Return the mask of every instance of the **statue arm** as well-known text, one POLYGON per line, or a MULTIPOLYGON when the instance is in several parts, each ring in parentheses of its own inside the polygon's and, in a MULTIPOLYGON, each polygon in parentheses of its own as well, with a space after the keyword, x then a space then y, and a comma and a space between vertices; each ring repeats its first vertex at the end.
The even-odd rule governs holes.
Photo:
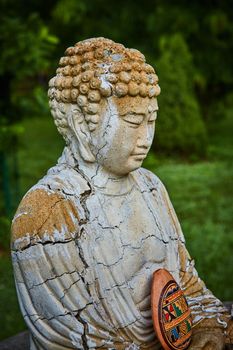
POLYGON ((93 341, 107 349, 109 341, 122 341, 122 337, 113 331, 114 327, 109 318, 99 294, 98 279, 93 268, 92 257, 87 240, 88 235, 92 236, 86 225, 88 212, 85 203, 87 195, 91 193, 91 189, 85 180, 74 170, 69 169, 58 176, 56 171, 54 177, 51 171, 52 180, 47 177, 41 180, 23 199, 13 221, 12 230, 12 255, 16 285, 21 309, 32 336, 31 350, 56 350, 93 348, 93 341))
POLYGON ((51 350, 83 348, 83 338, 85 331, 85 323, 82 317, 81 312, 91 300, 82 275, 85 271, 85 267, 80 257, 78 248, 75 242, 75 236, 79 229, 79 214, 72 201, 59 193, 40 188, 29 192, 24 198, 16 214, 12 227, 12 256, 16 286, 22 313, 32 335, 31 349, 44 349, 51 350))
POLYGON ((164 186, 162 184, 162 196, 171 218, 173 226, 177 233, 177 238, 179 261, 179 284, 184 292, 191 310, 193 317, 194 328, 193 333, 194 334, 191 349, 205 349, 206 344, 208 343, 208 349, 222 349, 224 341, 224 333, 230 318, 224 306, 206 287, 203 281, 199 277, 195 267, 194 261, 190 256, 186 248, 183 234, 174 209, 164 186), (206 335, 200 337, 200 333, 206 335))

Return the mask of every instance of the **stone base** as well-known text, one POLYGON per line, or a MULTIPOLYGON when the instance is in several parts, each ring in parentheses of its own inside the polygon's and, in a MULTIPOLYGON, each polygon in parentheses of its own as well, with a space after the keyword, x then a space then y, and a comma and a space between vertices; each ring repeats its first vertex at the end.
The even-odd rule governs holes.
MULTIPOLYGON (((30 347, 29 340, 29 332, 27 331, 23 331, 25 332, 20 333, 5 340, 1 342, 0 343, 0 350, 29 350, 29 345, 30 347)), ((232 302, 224 302, 224 304, 229 311, 230 312, 231 312, 232 306, 232 302)), ((229 344, 225 346, 225 350, 233 350, 233 344, 229 344)))
POLYGON ((1 342, 0 343, 0 350, 29 350, 29 332, 27 331, 23 331, 25 332, 20 333, 5 340, 1 342))
MULTIPOLYGON (((5 340, 1 342, 0 343, 0 350, 29 350, 29 332, 27 331, 23 331, 25 332, 20 333, 5 340)), ((225 350, 233 350, 233 343, 232 345, 228 344, 230 345, 226 345, 225 350)))

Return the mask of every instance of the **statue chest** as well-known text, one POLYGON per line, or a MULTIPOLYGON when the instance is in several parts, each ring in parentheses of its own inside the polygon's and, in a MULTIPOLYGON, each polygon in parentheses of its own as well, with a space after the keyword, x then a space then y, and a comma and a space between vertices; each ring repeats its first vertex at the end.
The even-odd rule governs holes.
POLYGON ((148 202, 138 189, 134 189, 129 193, 116 197, 99 194, 92 198, 87 204, 87 208, 89 212, 89 220, 86 228, 88 232, 85 243, 90 263, 98 276, 94 278, 101 280, 101 285, 110 290, 114 286, 124 286, 130 290, 134 300, 137 304, 144 303, 146 298, 150 296, 150 289, 152 274, 157 268, 167 267, 168 259, 168 239, 165 224, 159 215, 155 205, 148 202))

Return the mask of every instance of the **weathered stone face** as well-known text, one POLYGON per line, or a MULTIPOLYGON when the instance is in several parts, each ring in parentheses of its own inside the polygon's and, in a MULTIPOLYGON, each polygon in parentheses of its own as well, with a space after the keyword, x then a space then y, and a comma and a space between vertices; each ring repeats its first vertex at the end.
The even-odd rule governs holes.
POLYGON ((117 175, 125 175, 140 167, 150 148, 154 137, 155 122, 157 115, 157 100, 153 99, 137 97, 127 97, 120 98, 110 98, 106 101, 101 110, 102 116, 98 126, 91 135, 91 150, 98 164, 111 173, 117 175))
POLYGON ((75 46, 67 49, 64 57, 61 58, 55 77, 50 80, 48 93, 52 114, 59 131, 67 141, 68 122, 64 111, 65 105, 70 104, 77 105, 82 113, 90 131, 94 130, 98 120, 102 117, 100 110, 101 101, 109 97, 132 97, 153 98, 159 95, 160 89, 158 82, 158 77, 155 73, 154 68, 145 62, 145 56, 136 50, 126 48, 122 45, 105 38, 93 38, 76 44, 75 46))
POLYGON ((66 56, 62 58, 56 77, 50 83, 49 98, 55 122, 67 144, 57 164, 24 196, 12 223, 12 257, 17 290, 22 313, 31 333, 31 350, 100 349, 132 350, 161 349, 153 327, 150 302, 151 283, 153 272, 161 268, 167 269, 183 290, 191 308, 194 326, 202 321, 204 331, 208 328, 208 334, 194 339, 194 349, 202 349, 214 335, 219 339, 212 349, 220 349, 223 343, 223 333, 221 328, 227 319, 222 303, 211 294, 200 279, 188 253, 179 223, 164 186, 154 174, 140 167, 150 148, 153 139, 158 106, 156 97, 159 93, 158 80, 151 66, 146 65, 143 54, 103 38, 98 38, 78 43, 75 47, 67 49, 66 56))

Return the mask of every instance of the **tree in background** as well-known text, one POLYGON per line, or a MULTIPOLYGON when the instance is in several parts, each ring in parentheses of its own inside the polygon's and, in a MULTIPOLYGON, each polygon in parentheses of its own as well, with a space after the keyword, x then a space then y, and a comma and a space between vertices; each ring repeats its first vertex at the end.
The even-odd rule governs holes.
MULTIPOLYGON (((222 163, 231 158, 232 132, 229 122, 223 122, 232 119, 233 101, 232 91, 233 81, 232 53, 233 49, 233 21, 232 0, 197 0, 193 1, 155 0, 119 0, 115 1, 87 0, 1 0, 0 5, 0 82, 1 86, 0 107, 0 186, 5 192, 0 194, 0 315, 4 317, 1 323, 0 336, 4 338, 25 328, 18 309, 8 257, 11 215, 18 200, 16 193, 18 173, 25 184, 31 185, 37 178, 37 161, 33 164, 30 155, 28 175, 30 184, 23 170, 24 160, 17 172, 17 151, 24 152, 19 141, 23 132, 23 124, 34 131, 26 141, 29 148, 32 142, 35 150, 42 149, 44 156, 53 162, 54 150, 59 144, 42 141, 45 133, 50 136, 50 130, 45 131, 39 119, 43 116, 51 118, 48 106, 47 91, 48 81, 53 75, 66 48, 81 40, 91 37, 104 36, 131 47, 141 50, 158 72, 162 92, 159 98, 159 118, 155 144, 156 158, 151 154, 151 169, 156 171, 164 179, 170 179, 171 189, 177 196, 176 206, 183 214, 185 232, 191 232, 189 242, 197 246, 196 251, 200 252, 199 241, 209 240, 209 251, 205 251, 205 243, 199 255, 203 259, 207 277, 212 276, 212 285, 222 290, 225 296, 232 295, 230 287, 224 290, 224 281, 228 281, 230 273, 230 264, 227 255, 232 246, 229 233, 232 226, 231 196, 229 163, 223 168, 222 163), (187 160, 202 156, 206 143, 210 166, 205 162, 185 165, 177 159, 177 154, 181 153, 187 160), (176 164, 171 160, 171 166, 167 158, 165 165, 158 155, 162 151, 172 157, 176 152, 176 164), (222 272, 220 265, 217 279, 213 261, 229 264, 229 270, 222 272), (220 249, 224 240, 230 245, 224 250, 220 249), (41 137, 41 144, 34 142, 35 135, 41 137), (190 192, 196 200, 190 202, 190 192), (182 182, 182 194, 178 193, 182 182), (36 131, 39 121, 41 130, 36 131), (210 163, 217 158, 218 164, 210 163)), ((26 150, 24 161, 29 154, 26 150)), ((43 168, 43 158, 39 168, 43 168)))
POLYGON ((155 147, 157 147, 164 152, 171 154, 178 152, 188 155, 197 154, 201 155, 205 154, 206 137, 205 126, 200 113, 198 102, 194 93, 194 78, 195 72, 192 65, 192 57, 182 35, 178 33, 171 36, 165 36, 160 38, 160 58, 157 62, 157 68, 160 79, 160 84, 162 92, 159 98, 159 103, 161 114, 161 118, 159 118, 155 147))
MULTIPOLYGON (((16 0, 2 0, 0 4, 1 19, 0 24, 0 81, 3 93, 0 99, 0 151, 17 148, 17 136, 23 131, 20 122, 25 116, 49 115, 47 96, 47 82, 54 72, 58 62, 66 47, 86 38, 96 36, 105 36, 122 43, 129 47, 134 47, 144 52, 149 62, 157 64, 162 92, 160 98, 161 118, 158 124, 158 136, 159 149, 170 154, 174 152, 184 154, 188 157, 195 155, 203 155, 206 144, 206 129, 215 122, 216 111, 220 111, 217 116, 224 119, 226 102, 230 97, 229 92, 233 86, 231 58, 233 49, 233 15, 229 1, 225 0, 200 1, 189 2, 189 7, 186 1, 156 0, 148 0, 142 5, 141 0, 122 0, 106 2, 102 0, 46 0, 46 7, 41 0, 24 0, 22 4, 16 0)), ((228 103, 229 108, 227 115, 231 113, 232 105, 228 103)))
MULTIPOLYGON (((192 123, 188 131, 184 130, 182 140, 180 135, 169 140, 169 144, 173 143, 173 147, 169 146, 164 149, 170 152, 173 148, 176 152, 191 144, 191 140, 184 141, 185 137, 189 138, 193 129, 193 135, 197 135, 197 130, 207 126, 201 126, 200 119, 211 120, 213 106, 218 99, 220 104, 233 85, 232 75, 231 54, 233 50, 233 28, 231 24, 233 19, 229 1, 225 0, 200 1, 190 2, 188 7, 186 1, 156 0, 148 0, 143 4, 138 0, 125 0, 112 1, 107 4, 102 0, 47 0, 46 7, 40 0, 26 0, 21 4, 15 0, 1 0, 0 40, 1 38, 0 78, 1 86, 4 86, 4 95, 0 102, 1 116, 12 121, 28 115, 48 114, 48 106, 46 96, 47 82, 56 68, 58 59, 63 53, 66 47, 86 38, 96 36, 105 36, 122 43, 129 47, 135 47, 144 52, 151 62, 161 62, 161 55, 168 60, 165 50, 175 50, 174 45, 181 45, 175 34, 179 33, 182 37, 186 58, 179 57, 175 62, 181 67, 186 59, 185 66, 194 64, 195 70, 195 79, 191 79, 191 74, 186 79, 184 74, 190 74, 186 68, 181 72, 182 92, 188 87, 190 98, 185 97, 187 107, 188 99, 193 112, 197 112, 196 124, 192 123), (165 40, 170 38, 170 44, 160 44, 165 40), (189 85, 188 80, 192 80, 191 91, 189 85)), ((187 152, 198 153, 200 148, 205 148, 203 131, 198 145, 188 146, 187 152)), ((166 87, 170 78, 166 73, 159 69, 160 83, 166 87)), ((172 124, 175 118, 164 110, 163 119, 167 119, 167 124, 172 124)), ((173 89, 166 91, 170 98, 177 99, 178 90, 173 89)), ((161 120, 160 131, 163 135, 163 124, 161 120)), ((161 94, 161 102, 165 98, 161 94)), ((186 128, 186 122, 182 126, 186 128)))
POLYGON ((158 44, 160 36, 172 36, 176 33, 181 33, 189 49, 195 68, 195 84, 198 100, 200 103, 202 117, 206 122, 210 121, 212 114, 210 112, 212 104, 215 104, 217 99, 221 101, 228 92, 232 90, 233 84, 233 67, 232 63, 233 41, 233 31, 232 20, 233 22, 232 2, 228 0, 198 0, 189 2, 187 7, 187 1, 183 0, 176 1, 166 0, 156 0, 153 7, 145 21, 146 21, 148 36, 151 47, 155 54, 159 53, 159 48, 158 44))
MULTIPOLYGON (((9 13, 6 12, 0 22, 0 38, 1 42, 0 73, 1 86, 4 86, 4 95, 0 102, 1 104, 1 114, 7 118, 10 122, 20 120, 20 118, 30 115, 35 112, 34 110, 39 101, 38 94, 38 90, 41 86, 44 93, 47 82, 48 71, 51 65, 51 54, 55 44, 57 43, 57 38, 49 33, 49 30, 38 14, 32 12, 26 17, 8 10, 9 13), (32 104, 29 99, 34 99, 32 104)), ((38 107, 45 108, 45 102, 38 107)))
POLYGON ((18 176, 17 159, 18 137, 23 131, 20 121, 25 117, 48 113, 46 91, 48 71, 50 66, 51 53, 57 41, 56 37, 49 34, 48 28, 43 22, 37 13, 24 14, 24 9, 17 8, 16 4, 10 4, 2 0, 1 7, 2 17, 0 23, 0 47, 1 51, 0 62, 0 82, 2 89, 2 96, 0 100, 0 160, 1 178, 0 184, 5 203, 0 202, 1 211, 10 216, 15 208, 15 202, 17 199, 17 180, 18 176))

